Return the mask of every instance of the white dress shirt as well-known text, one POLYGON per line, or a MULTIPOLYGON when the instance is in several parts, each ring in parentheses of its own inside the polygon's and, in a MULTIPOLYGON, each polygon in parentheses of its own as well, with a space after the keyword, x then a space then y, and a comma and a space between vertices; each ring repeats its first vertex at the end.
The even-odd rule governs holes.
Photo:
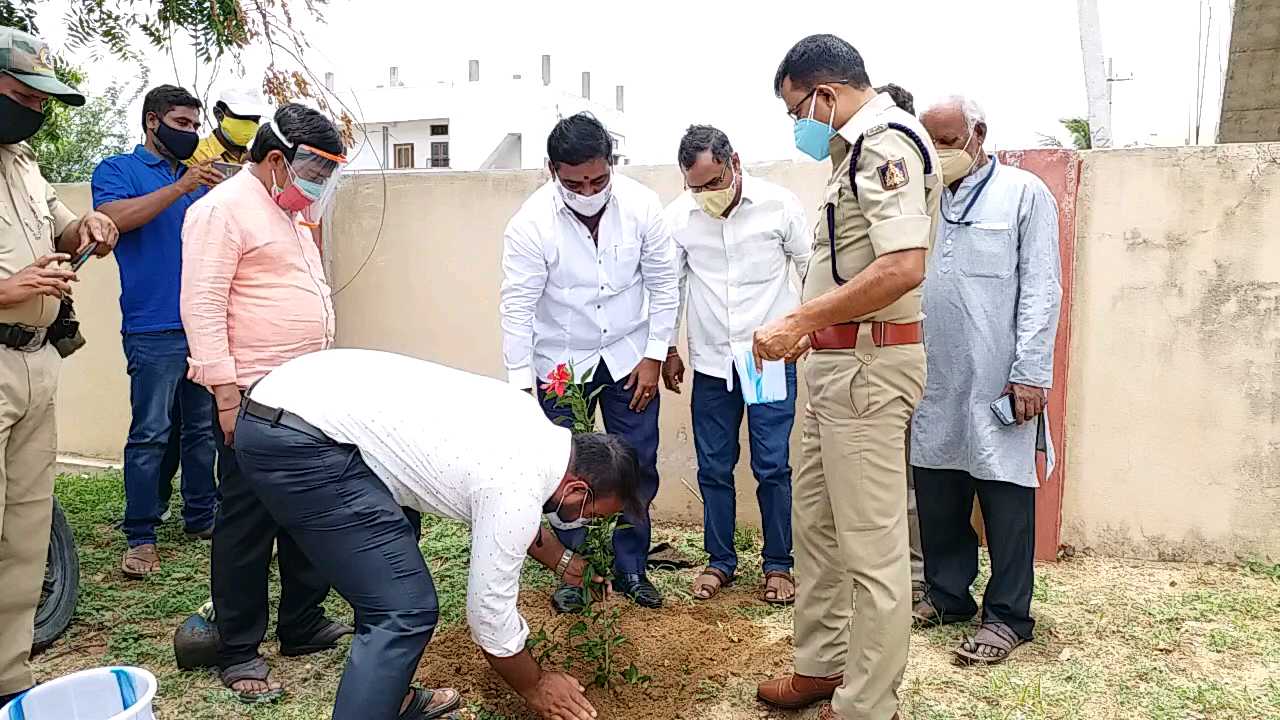
POLYGON ((686 307, 688 314, 688 334, 692 367, 697 372, 726 380, 731 387, 734 370, 730 342, 750 342, 756 329, 798 307, 801 297, 788 269, 789 262, 803 279, 812 250, 812 236, 799 198, 784 187, 743 174, 741 201, 726 218, 711 218, 697 206, 690 191, 686 191, 668 206, 663 213, 675 241, 681 303, 673 345, 686 307))
POLYGON ((254 401, 298 415, 337 442, 357 446, 365 462, 386 485, 399 505, 471 524, 471 551, 466 608, 472 638, 489 654, 506 658, 523 650, 530 629, 517 610, 520 574, 527 552, 539 530, 543 508, 565 474, 571 455, 571 432, 548 421, 534 398, 500 381, 397 354, 369 350, 337 349, 308 354, 285 363, 262 379, 250 393, 254 401))
POLYGON ((504 237, 501 301, 504 358, 510 383, 524 390, 543 380, 558 364, 572 362, 578 372, 585 374, 603 360, 614 380, 624 379, 645 357, 662 361, 673 336, 679 299, 674 245, 662 219, 662 210, 657 194, 640 183, 615 172, 612 177, 612 193, 598 227, 598 247, 589 231, 564 203, 554 180, 534 192, 508 224, 504 237))

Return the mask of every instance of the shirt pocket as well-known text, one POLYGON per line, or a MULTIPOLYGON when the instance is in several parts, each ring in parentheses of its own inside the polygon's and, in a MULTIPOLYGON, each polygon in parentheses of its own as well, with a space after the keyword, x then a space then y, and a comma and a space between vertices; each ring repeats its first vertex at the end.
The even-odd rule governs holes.
POLYGON ((1006 223, 979 223, 964 229, 960 234, 961 240, 960 246, 957 250, 957 263, 960 273, 965 276, 1002 279, 1010 277, 1013 271, 1016 257, 1013 227, 1006 223))
POLYGON ((756 233, 740 241, 734 251, 734 260, 740 267, 738 281, 745 285, 758 285, 772 282, 785 272, 785 267, 779 267, 779 259, 782 255, 781 248, 782 238, 779 232, 756 233))
POLYGON ((629 244, 615 244, 612 249, 613 267, 609 279, 609 283, 615 291, 620 291, 626 289, 635 283, 639 275, 639 269, 642 246, 640 242, 629 244))

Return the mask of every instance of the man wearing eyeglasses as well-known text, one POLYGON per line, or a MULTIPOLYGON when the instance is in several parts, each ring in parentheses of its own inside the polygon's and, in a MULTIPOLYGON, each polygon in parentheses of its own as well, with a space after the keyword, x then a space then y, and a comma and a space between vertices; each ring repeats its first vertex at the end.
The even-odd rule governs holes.
POLYGON ((911 414, 922 393, 925 377, 920 290, 942 184, 935 151, 919 121, 873 89, 858 51, 833 35, 815 35, 800 41, 787 53, 775 76, 775 89, 795 120, 796 147, 818 161, 831 157, 832 170, 799 308, 755 331, 755 353, 760 360, 780 360, 812 346, 805 370, 810 400, 803 419, 801 458, 793 486, 793 519, 797 581, 794 674, 760 684, 758 695, 764 702, 794 709, 831 697, 818 716, 824 720, 889 720, 898 716, 897 691, 906 667, 911 624, 911 582, 909 569, 905 438, 911 414))
POLYGON ((929 381, 913 421, 911 461, 917 490, 928 593, 915 607, 916 622, 928 625, 970 621, 979 609, 969 590, 978 572, 978 539, 970 520, 975 493, 980 501, 993 570, 985 591, 980 629, 953 651, 960 663, 987 665, 1003 662, 1017 647, 1032 639, 1034 620, 1030 615, 1034 566, 1036 451, 1045 449, 1050 472, 1053 460, 1043 412, 1053 373, 1053 354, 1061 296, 1057 204, 1044 182, 1029 172, 1005 165, 983 151, 988 128, 981 108, 972 100, 954 96, 929 109, 921 118, 940 151, 944 183, 938 235, 930 262, 925 297, 929 381), (1009 410, 1002 419, 994 409, 1009 410))
MULTIPOLYGON (((677 336, 685 308, 688 313, 688 339, 694 374, 692 381, 692 426, 698 462, 698 480, 704 504, 704 545, 711 562, 693 582, 692 592, 695 599, 708 600, 734 579, 737 563, 734 541, 736 502, 733 472, 740 455, 739 436, 744 414, 749 424, 751 466, 756 479, 764 540, 763 567, 765 581, 760 598, 770 604, 792 604, 796 590, 792 575, 790 434, 793 426, 796 389, 795 357, 786 364, 787 397, 780 401, 746 405, 740 388, 743 380, 734 365, 733 343, 749 344, 755 328, 796 308, 800 296, 789 267, 803 277, 811 251, 807 222, 799 200, 785 188, 745 174, 726 134, 713 126, 690 126, 679 146, 678 160, 687 190, 668 206, 664 214, 676 244, 682 303, 677 319, 677 336)), ((679 394, 686 370, 673 339, 662 372, 667 389, 679 394)))

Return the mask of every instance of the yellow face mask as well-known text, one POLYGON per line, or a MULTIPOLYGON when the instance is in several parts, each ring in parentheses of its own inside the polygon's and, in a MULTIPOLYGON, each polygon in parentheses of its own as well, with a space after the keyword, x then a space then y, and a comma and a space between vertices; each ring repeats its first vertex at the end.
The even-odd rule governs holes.
POLYGON ((714 218, 721 218, 733 202, 736 195, 737 177, 735 173, 734 179, 728 187, 717 190, 706 190, 693 193, 693 198, 702 211, 714 218))
POLYGON ((241 147, 247 147, 254 137, 258 129, 258 121, 224 117, 220 124, 223 136, 232 143, 241 147))

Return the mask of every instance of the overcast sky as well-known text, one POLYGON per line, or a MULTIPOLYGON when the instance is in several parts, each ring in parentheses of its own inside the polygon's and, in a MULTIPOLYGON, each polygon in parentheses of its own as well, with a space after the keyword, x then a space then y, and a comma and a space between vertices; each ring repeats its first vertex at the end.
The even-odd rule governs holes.
MULTIPOLYGON (((945 94, 967 94, 985 107, 995 147, 1036 147, 1041 132, 1061 135, 1060 118, 1086 115, 1075 0, 893 0, 877 3, 848 0, 771 2, 651 0, 642 3, 480 0, 452 3, 411 0, 331 0, 324 25, 305 24, 313 51, 307 62, 318 75, 334 71, 340 88, 370 87, 385 82, 389 66, 396 65, 405 85, 466 80, 468 59, 480 60, 482 79, 521 73, 537 77, 542 53, 552 55, 554 85, 577 89, 581 70, 592 71, 595 98, 612 104, 614 84, 625 85, 628 143, 633 163, 671 163, 683 127, 694 122, 715 124, 725 130, 747 162, 800 157, 793 147, 791 124, 772 90, 773 73, 789 46, 808 33, 829 32, 843 36, 863 53, 873 83, 896 82, 915 93, 918 108, 945 94)), ((1114 84, 1113 129, 1115 144, 1177 145, 1187 141, 1196 90, 1197 37, 1208 6, 1213 12, 1201 142, 1213 141, 1227 44, 1230 0, 1099 0, 1105 54, 1113 59, 1115 75, 1134 79, 1114 84)), ((53 0, 41 11, 42 30, 55 47, 65 41, 59 16, 67 0, 53 0)), ((135 72, 119 63, 97 62, 90 67, 92 89, 135 72)), ((166 56, 153 55, 151 82, 174 81, 173 62, 166 56)), ((261 77, 262 55, 252 52, 244 57, 251 85, 261 77)), ((179 56, 179 82, 192 84, 193 64, 179 56)), ((243 83, 224 67, 214 87, 243 83)))

